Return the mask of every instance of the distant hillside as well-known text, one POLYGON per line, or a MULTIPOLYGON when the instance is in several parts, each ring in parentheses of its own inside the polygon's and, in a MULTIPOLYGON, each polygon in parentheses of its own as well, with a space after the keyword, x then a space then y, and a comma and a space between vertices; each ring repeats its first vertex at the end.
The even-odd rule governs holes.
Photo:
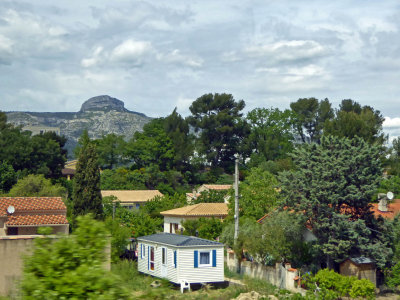
POLYGON ((95 139, 107 134, 114 133, 118 135, 124 135, 126 139, 131 138, 136 131, 142 131, 143 126, 152 119, 141 113, 130 111, 124 107, 124 102, 106 95, 91 98, 83 103, 79 112, 7 112, 7 117, 9 122, 16 125, 28 126, 30 130, 36 133, 43 131, 48 131, 50 127, 55 127, 59 129, 60 134, 68 138, 66 147, 70 158, 73 154, 72 151, 76 145, 78 140, 84 129, 87 129, 90 137, 95 139))

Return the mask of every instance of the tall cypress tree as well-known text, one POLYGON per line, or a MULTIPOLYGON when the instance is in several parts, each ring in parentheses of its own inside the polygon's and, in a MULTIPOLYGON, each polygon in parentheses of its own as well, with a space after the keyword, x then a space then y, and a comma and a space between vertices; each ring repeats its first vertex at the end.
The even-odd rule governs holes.
POLYGON ((103 210, 101 193, 100 188, 100 173, 98 159, 96 149, 94 143, 88 143, 80 152, 79 158, 77 164, 74 184, 73 203, 73 216, 84 215, 90 213, 97 219, 103 219, 103 210))

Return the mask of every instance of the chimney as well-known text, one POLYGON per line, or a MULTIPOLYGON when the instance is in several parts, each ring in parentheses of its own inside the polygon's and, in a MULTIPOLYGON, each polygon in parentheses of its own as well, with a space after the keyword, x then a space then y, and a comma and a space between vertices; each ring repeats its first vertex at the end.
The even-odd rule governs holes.
POLYGON ((378 210, 382 212, 387 212, 388 210, 388 206, 387 202, 388 202, 386 197, 385 197, 381 199, 380 198, 378 206, 378 210))

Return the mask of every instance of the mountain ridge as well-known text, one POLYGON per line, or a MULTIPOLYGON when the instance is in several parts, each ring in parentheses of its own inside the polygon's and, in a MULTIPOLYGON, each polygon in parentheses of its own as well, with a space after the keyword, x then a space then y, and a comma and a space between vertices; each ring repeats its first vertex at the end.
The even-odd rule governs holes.
POLYGON ((82 105, 80 111, 76 112, 23 112, 19 111, 5 112, 10 123, 18 126, 27 127, 35 134, 40 132, 49 131, 52 127, 62 135, 68 139, 65 147, 68 151, 68 156, 72 158, 72 151, 77 144, 78 139, 84 130, 87 129, 90 137, 94 139, 100 138, 104 135, 113 133, 119 135, 123 135, 126 139, 130 139, 136 131, 142 131, 144 125, 153 119, 142 113, 131 111, 125 108, 124 102, 116 98, 113 98, 107 95, 100 95, 86 100, 82 105))

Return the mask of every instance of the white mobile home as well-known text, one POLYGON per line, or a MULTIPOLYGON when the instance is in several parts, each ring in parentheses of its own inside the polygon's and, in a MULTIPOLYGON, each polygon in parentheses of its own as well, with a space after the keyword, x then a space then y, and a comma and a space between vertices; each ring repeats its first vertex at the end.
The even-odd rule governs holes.
POLYGON ((185 280, 190 283, 203 283, 224 282, 224 245, 217 242, 190 236, 180 235, 168 233, 159 233, 138 238, 138 271, 147 274, 157 277, 166 279, 174 283, 179 284, 185 280))

